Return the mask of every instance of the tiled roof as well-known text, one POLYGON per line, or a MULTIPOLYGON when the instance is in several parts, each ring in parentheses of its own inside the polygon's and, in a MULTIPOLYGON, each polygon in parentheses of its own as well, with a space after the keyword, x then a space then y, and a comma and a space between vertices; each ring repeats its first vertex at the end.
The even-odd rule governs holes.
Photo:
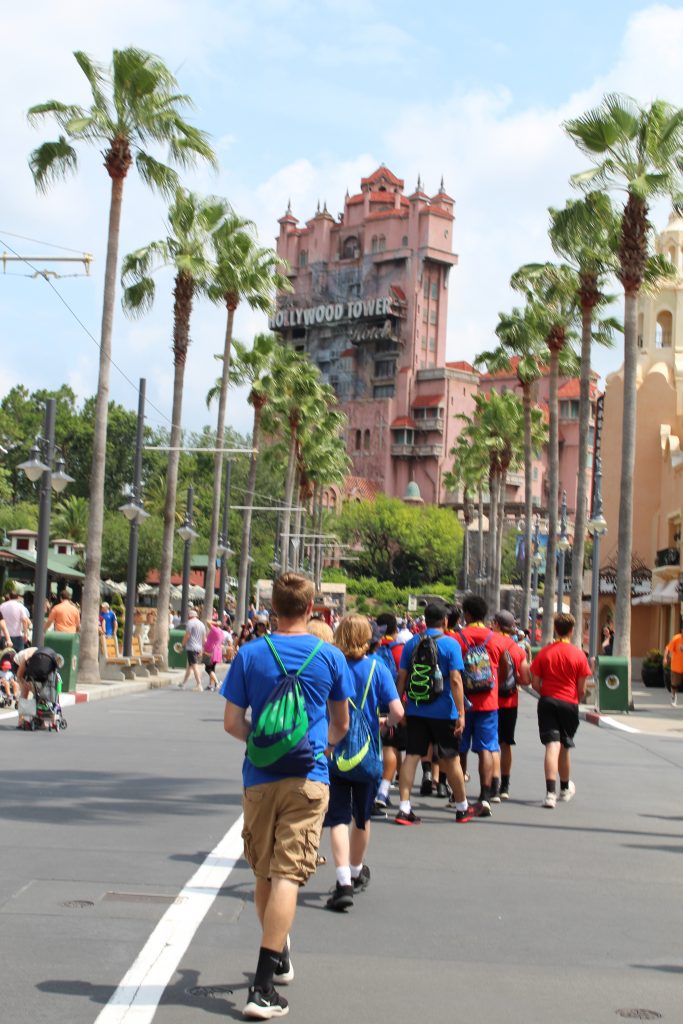
POLYGON ((408 416, 401 416, 394 419, 390 425, 392 429, 406 427, 417 429, 417 425, 414 419, 408 416))
POLYGON ((407 298, 405 293, 402 288, 397 285, 390 285, 390 290, 393 294, 395 298, 402 302, 406 302, 407 298))
POLYGON ((439 394, 420 395, 415 398, 412 403, 413 408, 437 407, 443 403, 445 397, 443 393, 439 394))
POLYGON ((446 362, 446 367, 451 369, 460 370, 466 372, 472 373, 476 373, 475 369, 469 362, 465 361, 457 361, 455 362, 446 362))
MULTIPOLYGON (((577 378, 572 378, 558 389, 558 399, 579 399, 580 395, 580 380, 577 378)), ((590 386, 590 396, 592 400, 597 396, 598 390, 593 379, 590 386)))
POLYGON ((380 165, 371 175, 365 178, 361 178, 361 185, 370 184, 384 177, 390 182, 402 188, 404 187, 404 180, 397 178, 385 165, 380 165))
POLYGON ((382 490, 379 484, 366 478, 355 476, 348 476, 345 481, 344 486, 344 497, 353 497, 358 496, 365 500, 373 501, 382 490))
POLYGON ((428 215, 434 215, 450 221, 454 221, 454 215, 450 212, 437 206, 429 205, 423 208, 420 212, 419 216, 428 215))

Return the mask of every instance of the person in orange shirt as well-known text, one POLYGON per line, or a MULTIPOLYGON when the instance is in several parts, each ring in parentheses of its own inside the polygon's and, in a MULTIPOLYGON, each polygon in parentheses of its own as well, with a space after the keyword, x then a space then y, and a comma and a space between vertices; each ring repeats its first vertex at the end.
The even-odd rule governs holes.
POLYGON ((678 692, 683 686, 683 632, 679 631, 671 640, 665 649, 664 663, 666 667, 670 667, 671 677, 671 704, 677 707, 677 696, 678 692))
POLYGON ((80 632, 80 613, 78 608, 71 600, 71 592, 66 589, 60 592, 60 600, 52 609, 49 614, 46 625, 47 630, 53 630, 57 632, 72 633, 76 633, 80 632))

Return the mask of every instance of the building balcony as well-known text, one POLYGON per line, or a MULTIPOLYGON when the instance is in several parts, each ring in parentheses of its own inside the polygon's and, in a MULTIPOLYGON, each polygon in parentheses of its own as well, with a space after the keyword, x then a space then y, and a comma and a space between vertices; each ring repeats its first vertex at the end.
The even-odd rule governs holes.
POLYGON ((403 458, 412 457, 415 453, 415 446, 412 444, 391 444, 391 455, 395 457, 405 457, 403 458))
POLYGON ((414 446, 414 455, 419 458, 436 457, 443 455, 443 443, 429 444, 416 443, 414 446))
POLYGON ((443 418, 431 417, 423 417, 425 418, 416 419, 417 429, 421 431, 430 432, 437 432, 443 435, 444 427, 444 422, 443 418))
POLYGON ((653 579, 666 580, 676 579, 681 571, 680 558, 680 551, 679 547, 670 547, 661 549, 656 552, 654 566, 652 570, 653 579))

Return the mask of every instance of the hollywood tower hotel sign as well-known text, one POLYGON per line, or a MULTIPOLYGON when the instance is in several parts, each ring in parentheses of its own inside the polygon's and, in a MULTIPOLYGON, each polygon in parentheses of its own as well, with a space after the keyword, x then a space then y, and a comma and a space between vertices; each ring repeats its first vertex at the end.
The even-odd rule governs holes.
POLYGON ((451 248, 455 203, 442 186, 430 199, 419 181, 412 195, 404 196, 404 182, 383 165, 361 183, 359 194, 346 195, 343 212, 335 220, 325 205, 301 228, 290 207, 279 221, 278 254, 288 261, 293 294, 281 295, 270 327, 319 366, 324 381, 332 385, 349 420, 346 441, 355 474, 389 495, 403 498, 407 494, 430 503, 442 503, 447 495, 441 479, 453 462, 448 454, 461 427, 455 415, 472 411, 479 378, 467 363, 445 363, 449 271, 458 261, 451 248))

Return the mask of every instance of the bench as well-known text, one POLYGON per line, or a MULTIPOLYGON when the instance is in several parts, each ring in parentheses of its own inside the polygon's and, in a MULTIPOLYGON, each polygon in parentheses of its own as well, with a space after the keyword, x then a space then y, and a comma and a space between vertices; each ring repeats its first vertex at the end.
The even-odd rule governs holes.
POLYGON ((155 655, 152 653, 144 653, 140 636, 133 635, 131 650, 133 658, 138 659, 141 664, 146 667, 151 674, 158 674, 159 668, 163 663, 163 658, 159 655, 155 655))
POLYGON ((117 636, 100 635, 100 674, 102 678, 117 681, 128 679, 132 680, 138 676, 148 676, 148 671, 142 664, 139 658, 133 657, 129 658, 122 655, 119 650, 117 636))

